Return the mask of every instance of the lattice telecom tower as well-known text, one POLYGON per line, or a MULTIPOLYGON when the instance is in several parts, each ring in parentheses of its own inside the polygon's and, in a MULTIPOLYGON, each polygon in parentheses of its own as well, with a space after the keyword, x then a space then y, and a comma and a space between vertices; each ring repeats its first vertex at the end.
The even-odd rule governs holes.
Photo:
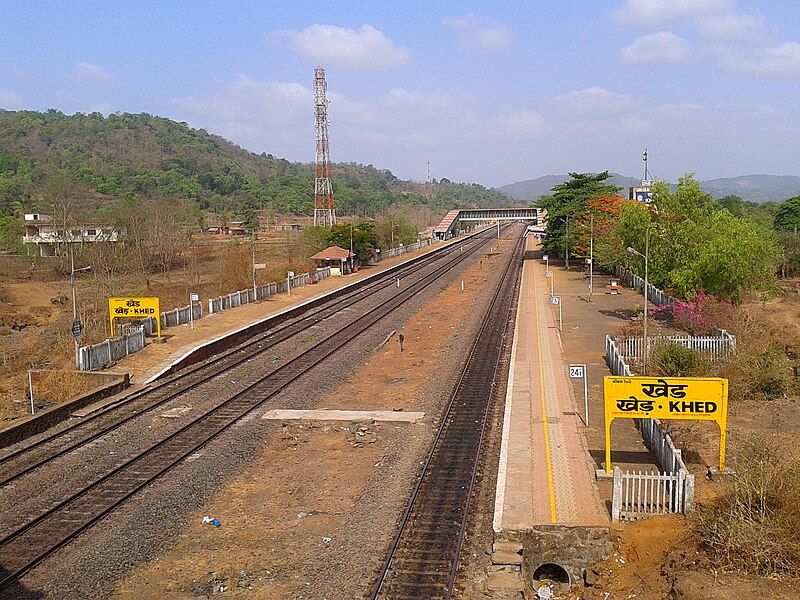
POLYGON ((314 225, 329 226, 334 225, 336 221, 330 174, 330 164, 328 130, 327 105, 329 101, 326 95, 327 89, 324 69, 318 66, 315 70, 314 89, 315 115, 315 134, 316 144, 315 167, 314 214, 314 225))

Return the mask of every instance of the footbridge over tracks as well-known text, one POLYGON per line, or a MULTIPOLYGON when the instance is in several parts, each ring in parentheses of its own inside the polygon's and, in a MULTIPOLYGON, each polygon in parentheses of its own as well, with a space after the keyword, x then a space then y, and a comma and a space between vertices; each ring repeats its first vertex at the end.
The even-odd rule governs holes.
POLYGON ((546 217, 546 211, 538 208, 494 208, 488 209, 472 208, 470 209, 459 209, 450 211, 434 230, 434 234, 437 239, 448 239, 454 236, 458 229, 460 221, 487 221, 516 220, 531 221, 536 231, 543 231, 546 217))

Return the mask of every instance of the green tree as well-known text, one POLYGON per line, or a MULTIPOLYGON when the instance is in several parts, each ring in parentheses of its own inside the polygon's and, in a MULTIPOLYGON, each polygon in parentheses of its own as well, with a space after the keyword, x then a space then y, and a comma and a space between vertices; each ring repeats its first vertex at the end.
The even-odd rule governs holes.
MULTIPOLYGON (((747 292, 770 287, 778 255, 772 232, 745 213, 740 217, 734 216, 701 190, 698 183, 690 173, 680 178, 675 192, 664 182, 653 184, 652 205, 628 202, 623 204, 616 232, 621 248, 631 246, 644 253, 645 239, 649 236, 649 276, 653 285, 672 289, 684 298, 691 299, 701 290, 723 299, 741 300, 747 292)), ((629 265, 634 271, 643 274, 643 265, 640 259, 629 258, 629 265)))
POLYGON ((621 188, 605 183, 610 176, 608 171, 596 174, 586 173, 569 173, 571 180, 553 187, 553 194, 539 199, 538 206, 547 210, 547 218, 546 235, 543 242, 544 249, 553 254, 564 255, 566 248, 573 246, 580 235, 575 232, 577 219, 587 212, 589 204, 592 200, 605 196, 615 195, 621 188), (568 219, 571 223, 569 232, 567 226, 568 219))
POLYGON ((329 230, 326 239, 327 245, 335 245, 348 250, 352 238, 352 248, 358 260, 363 261, 368 261, 373 257, 373 253, 377 245, 377 240, 374 227, 371 223, 359 222, 352 225, 343 223, 332 226, 329 230))
POLYGON ((22 239, 24 228, 20 219, 13 216, 0 217, 0 252, 8 252, 19 253, 23 250, 22 239))
POLYGON ((796 196, 788 199, 781 203, 774 218, 774 226, 776 230, 783 232, 797 234, 800 229, 800 196, 796 196))

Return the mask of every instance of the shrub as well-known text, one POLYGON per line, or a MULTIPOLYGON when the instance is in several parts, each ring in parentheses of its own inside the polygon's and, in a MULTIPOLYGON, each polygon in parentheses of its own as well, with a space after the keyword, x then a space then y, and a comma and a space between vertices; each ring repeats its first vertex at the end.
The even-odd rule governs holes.
POLYGON ((798 575, 800 570, 800 456, 786 446, 761 438, 753 438, 744 442, 735 465, 736 472, 727 491, 709 507, 701 511, 694 530, 717 567, 745 572, 761 576, 798 575))
POLYGON ((685 346, 675 342, 659 340, 654 349, 654 362, 657 370, 660 375, 672 377, 683 377, 700 376, 704 374, 708 367, 708 361, 695 351, 685 346))
POLYGON ((677 302, 672 308, 672 316, 677 326, 695 335, 708 335, 721 328, 729 328, 734 318, 734 306, 730 301, 719 300, 712 295, 700 291, 693 301, 677 302))

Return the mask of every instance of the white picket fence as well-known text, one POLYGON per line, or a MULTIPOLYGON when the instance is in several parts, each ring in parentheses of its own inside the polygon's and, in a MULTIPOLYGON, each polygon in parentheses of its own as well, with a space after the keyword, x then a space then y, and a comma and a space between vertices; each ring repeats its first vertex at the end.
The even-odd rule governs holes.
POLYGON ((615 338, 613 341, 616 346, 618 353, 628 361, 634 361, 641 364, 645 354, 645 345, 649 357, 660 342, 675 343, 681 345, 706 356, 712 361, 731 357, 735 351, 736 345, 735 337, 723 329, 718 329, 715 336, 648 336, 647 344, 642 337, 615 338))
MULTIPOLYGON (((676 448, 669 434, 659 419, 636 419, 644 444, 656 457, 663 472, 659 473, 631 472, 614 468, 613 475, 612 520, 633 520, 654 514, 673 513, 685 514, 691 512, 694 506, 694 475, 688 472, 680 449, 676 448)), ((615 338, 607 334, 606 339, 606 362, 614 375, 625 376, 634 376, 615 338)))
POLYGON ((118 360, 145 347, 145 327, 140 325, 131 331, 115 338, 107 339, 100 343, 79 348, 79 371, 89 371, 100 368, 105 365, 118 360))
POLYGON ((635 520, 656 514, 685 514, 692 511, 692 504, 694 493, 694 476, 682 469, 673 473, 623 472, 619 467, 615 467, 613 474, 612 521, 635 520))

